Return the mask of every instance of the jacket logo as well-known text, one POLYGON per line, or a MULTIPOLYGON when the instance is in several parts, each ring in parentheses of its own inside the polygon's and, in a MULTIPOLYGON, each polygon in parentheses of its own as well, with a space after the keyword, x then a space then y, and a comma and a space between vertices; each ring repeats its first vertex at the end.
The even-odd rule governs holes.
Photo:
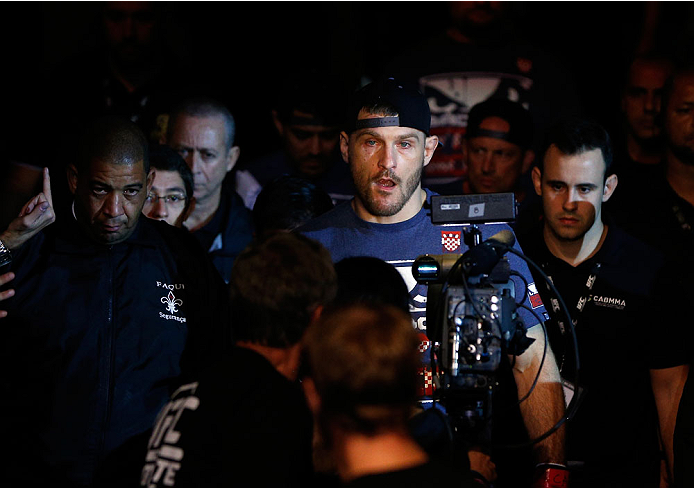
POLYGON ((166 305, 167 311, 171 313, 178 312, 177 305, 179 306, 182 305, 182 300, 175 297, 172 291, 169 291, 167 296, 161 298, 161 302, 166 305))
POLYGON ((595 295, 590 297, 595 304, 595 305, 604 307, 617 309, 622 310, 626 308, 626 301, 623 299, 603 296, 595 295))

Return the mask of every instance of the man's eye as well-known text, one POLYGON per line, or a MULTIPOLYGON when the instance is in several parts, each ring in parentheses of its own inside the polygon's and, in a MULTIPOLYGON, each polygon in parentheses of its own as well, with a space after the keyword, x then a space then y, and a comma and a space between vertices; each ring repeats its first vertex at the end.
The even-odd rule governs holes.
POLYGON ((559 191, 564 187, 560 184, 550 184, 550 188, 555 191, 559 191))
POLYGON ((579 191, 582 193, 589 193, 592 189, 593 188, 587 187, 579 187, 579 191))
POLYGON ((93 193, 97 195, 105 195, 109 192, 106 189, 102 188, 93 188, 93 193))
POLYGON ((377 144, 375 140, 366 140, 365 143, 368 146, 372 146, 372 147, 376 145, 377 144))
POLYGON ((408 142, 404 141, 400 142, 400 147, 406 149, 412 147, 412 144, 408 142))
POLYGON ((123 191, 125 195, 130 197, 135 196, 139 193, 139 190, 135 189, 127 189, 123 191))
POLYGON ((177 151, 179 154, 180 155, 185 158, 188 154, 188 152, 186 149, 182 148, 178 148, 177 151))
POLYGON ((216 154, 211 152, 203 152, 202 155, 204 159, 212 159, 216 157, 216 154))
POLYGON ((168 201, 174 203, 178 202, 184 199, 182 196, 178 195, 170 195, 166 197, 168 201))

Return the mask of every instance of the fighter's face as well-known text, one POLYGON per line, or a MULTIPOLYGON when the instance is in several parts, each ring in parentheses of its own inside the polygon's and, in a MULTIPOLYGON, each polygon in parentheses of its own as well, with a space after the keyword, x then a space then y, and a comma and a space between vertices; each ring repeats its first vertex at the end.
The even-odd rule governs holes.
MULTIPOLYGON (((502 139, 491 137, 483 136, 481 137, 473 137, 466 141, 465 148, 466 161, 468 168, 468 180, 472 191, 476 193, 489 193, 510 192, 514 191, 523 171, 524 151, 520 146, 502 139)), ((510 127, 506 121, 498 117, 489 117, 481 122, 479 128, 488 130, 507 133, 510 127)))
POLYGON ((344 131, 341 135, 341 148, 344 159, 349 162, 357 193, 355 204, 359 215, 367 220, 383 223, 392 223, 406 220, 416 214, 422 206, 421 177, 423 168, 430 160, 438 142, 436 136, 426 137, 420 130, 404 127, 377 127, 357 130, 348 136, 344 131))
POLYGON ((197 201, 201 203, 216 197, 220 194, 223 181, 227 174, 233 167, 238 157, 238 147, 227 148, 225 121, 222 116, 197 117, 182 115, 176 118, 167 143, 182 156, 192 171, 194 179, 194 195, 197 201))
POLYGON ((116 164, 104 161, 94 161, 81 171, 71 166, 70 186, 75 195, 75 209, 77 220, 95 242, 109 245, 123 242, 132 234, 140 217, 145 200, 153 182, 153 172, 145 173, 143 161, 133 163, 116 164))
POLYGON ((694 73, 686 76, 679 76, 674 80, 673 89, 666 108, 665 121, 667 136, 668 149, 677 156, 680 161, 686 164, 694 165, 694 73))
POLYGON ((170 171, 156 170, 152 187, 147 197, 143 210, 147 217, 157 220, 163 220, 171 225, 181 227, 184 219, 184 214, 186 209, 187 199, 185 185, 181 176, 177 171, 170 171))
POLYGON ((629 72, 629 80, 622 97, 622 109, 628 129, 636 138, 643 140, 651 139, 660 135, 661 129, 658 118, 661 108, 661 95, 669 72, 666 66, 662 63, 639 61, 634 62, 629 72))
POLYGON ((533 171, 533 181, 536 191, 542 198, 546 228, 554 238, 560 241, 575 241, 583 238, 601 217, 601 206, 611 193, 606 195, 607 187, 604 176, 605 172, 605 164, 600 148, 573 155, 565 155, 552 144, 545 155, 542 173, 536 167, 533 171))

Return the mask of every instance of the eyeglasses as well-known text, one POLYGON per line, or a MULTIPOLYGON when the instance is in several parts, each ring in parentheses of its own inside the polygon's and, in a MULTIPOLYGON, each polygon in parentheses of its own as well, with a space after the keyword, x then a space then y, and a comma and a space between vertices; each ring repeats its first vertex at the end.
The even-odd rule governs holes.
POLYGON ((168 195, 160 196, 154 193, 149 193, 146 199, 146 203, 153 204, 157 203, 160 200, 164 200, 165 205, 176 206, 183 206, 186 202, 186 196, 182 194, 172 194, 168 195))

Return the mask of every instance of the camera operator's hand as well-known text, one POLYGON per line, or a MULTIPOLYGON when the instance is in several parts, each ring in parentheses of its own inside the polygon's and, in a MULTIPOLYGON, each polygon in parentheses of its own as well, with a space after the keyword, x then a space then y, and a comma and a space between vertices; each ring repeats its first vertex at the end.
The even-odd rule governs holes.
MULTIPOLYGON (((14 273, 10 272, 0 275, 0 287, 1 287, 10 281, 15 277, 14 273)), ((8 289, 0 292, 0 302, 15 295, 14 289, 8 289)), ((7 317, 7 312, 3 310, 0 310, 0 318, 7 317)))
POLYGON ((48 168, 44 168, 43 173, 43 191, 28 201, 24 206, 17 217, 12 221, 4 232, 0 235, 0 239, 10 250, 14 250, 18 248, 41 230, 55 221, 55 216, 50 185, 50 178, 48 168))
POLYGON ((536 466, 534 479, 532 488, 567 488, 568 486, 569 472, 567 467, 561 464, 547 463, 541 463, 536 466))

